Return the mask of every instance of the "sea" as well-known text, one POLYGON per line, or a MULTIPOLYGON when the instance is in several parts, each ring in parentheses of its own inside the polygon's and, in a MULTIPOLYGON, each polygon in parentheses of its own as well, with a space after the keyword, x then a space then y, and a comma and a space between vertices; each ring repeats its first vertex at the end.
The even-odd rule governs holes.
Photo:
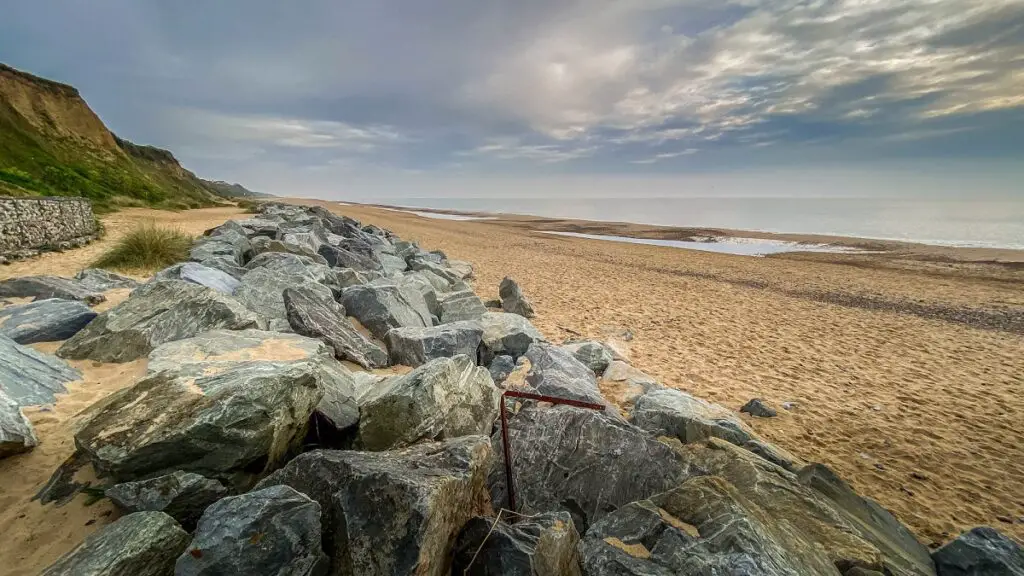
POLYGON ((942 198, 795 198, 751 197, 597 198, 546 199, 528 198, 384 198, 356 200, 404 207, 464 211, 521 214, 551 217, 689 227, 723 228, 781 233, 822 234, 905 241, 951 246, 1024 249, 1024 194, 1019 198, 980 198, 964 199, 942 198))

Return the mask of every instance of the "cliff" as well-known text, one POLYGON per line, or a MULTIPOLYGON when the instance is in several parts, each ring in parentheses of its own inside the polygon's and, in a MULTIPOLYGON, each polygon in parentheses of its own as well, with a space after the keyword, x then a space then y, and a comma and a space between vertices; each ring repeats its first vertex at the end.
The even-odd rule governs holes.
POLYGON ((216 190, 181 166, 171 152, 150 146, 141 146, 115 136, 89 106, 74 87, 35 76, 0 63, 0 195, 30 196, 35 195, 88 197, 99 209, 111 209, 121 206, 144 205, 171 208, 190 208, 214 205, 221 202, 216 190))

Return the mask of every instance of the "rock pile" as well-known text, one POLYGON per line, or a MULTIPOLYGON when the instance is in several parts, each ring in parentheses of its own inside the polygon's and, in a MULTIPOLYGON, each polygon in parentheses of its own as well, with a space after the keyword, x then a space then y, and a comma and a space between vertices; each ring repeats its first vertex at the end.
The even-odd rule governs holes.
POLYGON ((501 282, 502 312, 488 311, 469 285, 473 267, 399 239, 390 232, 320 209, 265 203, 257 216, 210 229, 191 249, 191 261, 162 270, 119 305, 92 317, 87 306, 120 281, 93 271, 74 280, 38 278, 4 282, 0 294, 37 296, 39 302, 2 311, 0 345, 0 457, 32 449, 37 440, 19 407, 51 401, 77 373, 58 358, 39 353, 18 343, 67 337, 57 356, 118 363, 148 356, 148 375, 90 408, 75 436, 76 462, 92 464, 109 498, 127 515, 97 532, 51 567, 46 574, 451 574, 622 575, 714 574, 930 576, 969 573, 993 567, 1011 575, 1024 561, 1019 547, 989 529, 969 533, 932 556, 893 515, 854 491, 822 465, 807 464, 765 441, 735 412, 657 383, 603 342, 548 343, 527 318, 535 313, 513 280, 501 282), (500 397, 505 385, 604 409, 500 397), (506 431, 497 418, 502 401, 509 412, 506 431), (365 372, 398 364, 409 367, 386 374, 365 372), (495 513, 508 505, 514 491, 516 513, 495 513))

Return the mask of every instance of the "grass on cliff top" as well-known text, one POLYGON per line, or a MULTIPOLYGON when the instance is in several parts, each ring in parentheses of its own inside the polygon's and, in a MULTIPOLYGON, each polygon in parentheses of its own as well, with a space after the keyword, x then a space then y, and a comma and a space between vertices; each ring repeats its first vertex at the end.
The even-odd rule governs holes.
POLYGON ((94 262, 93 267, 126 271, 155 271, 188 259, 189 253, 193 238, 179 229, 159 227, 153 224, 143 224, 133 229, 94 262))

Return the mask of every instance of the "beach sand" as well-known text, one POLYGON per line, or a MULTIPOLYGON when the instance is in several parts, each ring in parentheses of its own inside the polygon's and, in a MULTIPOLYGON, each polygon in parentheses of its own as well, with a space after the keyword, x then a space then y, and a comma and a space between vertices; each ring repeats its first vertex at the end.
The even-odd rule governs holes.
MULTIPOLYGON (((1024 306, 1024 285, 1015 267, 992 263, 991 255, 953 252, 937 260, 935 253, 847 257, 827 254, 759 258, 556 236, 536 232, 542 223, 523 224, 523 218, 476 221, 439 220, 375 208, 306 201, 391 229, 402 237, 475 264, 477 293, 494 298, 503 275, 514 276, 539 313, 533 322, 552 341, 581 336, 602 339, 628 329, 634 337, 623 345, 635 365, 665 383, 736 410, 754 396, 780 409, 777 419, 746 419, 758 432, 804 460, 825 462, 862 493, 891 510, 927 544, 942 543, 968 528, 985 523, 1024 541, 1024 431, 1024 336, 1014 328, 1024 306), (781 409, 781 402, 797 403, 791 411, 781 409)), ((0 461, 0 519, 7 535, 0 543, 6 574, 33 575, 117 515, 107 500, 86 507, 83 494, 64 507, 42 506, 29 500, 73 449, 73 430, 81 411, 97 400, 136 381, 145 372, 144 360, 122 365, 71 362, 85 373, 53 407, 25 409, 41 441, 34 451, 0 461)), ((108 237, 88 247, 0 267, 0 278, 34 274, 74 275, 134 224, 151 220, 198 234, 230 217, 244 217, 241 210, 218 208, 175 213, 134 209, 104 216, 108 237)), ((105 308, 128 296, 126 291, 111 291, 105 308)), ((35 348, 52 352, 57 343, 34 344, 35 348)), ((1014 253, 998 257, 1012 263, 1014 253)))

